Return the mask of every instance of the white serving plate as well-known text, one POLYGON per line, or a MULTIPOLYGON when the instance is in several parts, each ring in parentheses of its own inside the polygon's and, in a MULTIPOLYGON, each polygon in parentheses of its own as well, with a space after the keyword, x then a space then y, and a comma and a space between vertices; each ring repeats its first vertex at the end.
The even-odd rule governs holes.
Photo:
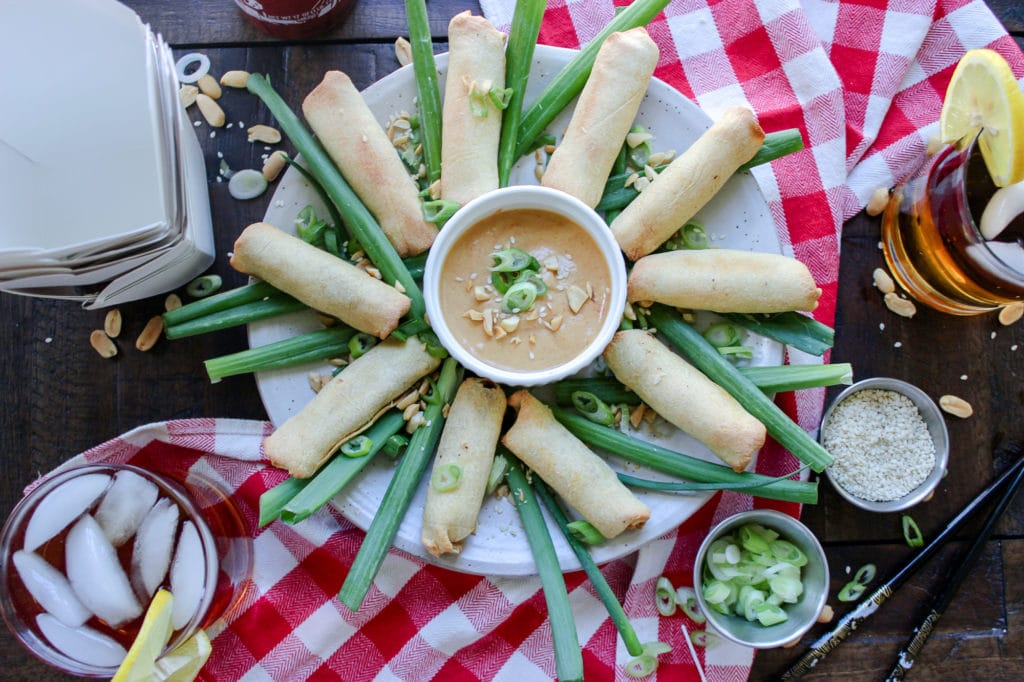
MULTIPOLYGON (((465 540, 461 555, 439 558, 429 555, 420 543, 421 515, 428 483, 424 479, 396 536, 395 546, 424 560, 461 572, 494 576, 530 575, 537 571, 514 505, 508 499, 488 498, 482 508, 476 533, 465 540)), ((769 209, 757 183, 748 172, 731 178, 711 202, 695 217, 707 230, 712 246, 778 253, 781 247, 769 209)), ((653 78, 637 119, 654 135, 653 150, 685 150, 712 122, 693 102, 662 81, 653 78)), ((672 530, 700 509, 713 493, 677 494, 637 491, 637 495, 651 508, 651 517, 644 528, 624 533, 592 551, 598 564, 620 558, 672 530)), ((270 419, 277 426, 297 412, 313 397, 306 375, 312 371, 328 372, 333 368, 325 363, 313 363, 257 374, 257 386, 270 419)), ((362 529, 368 528, 391 478, 393 464, 383 455, 370 465, 331 503, 349 520, 362 529)), ((315 190, 291 167, 277 187, 263 220, 294 234, 294 218, 303 207, 312 204, 321 216, 328 215, 315 190)), ((383 125, 399 111, 416 112, 413 68, 407 65, 373 84, 363 92, 366 102, 383 125)), ((254 323, 248 328, 251 348, 320 328, 315 315, 308 311, 254 323)), ((538 45, 525 100, 528 104, 576 52, 570 50, 538 45)), ((720 463, 703 445, 658 419, 653 434, 644 425, 635 435, 675 450, 720 463)), ((755 350, 751 365, 773 365, 783 363, 782 345, 751 334, 744 342, 755 350)), ((580 565, 557 528, 549 523, 563 570, 577 570, 580 565)), ((533 156, 522 159, 513 170, 512 183, 535 184, 533 156)), ((661 474, 608 458, 613 467, 640 477, 665 479, 661 474)), ((573 103, 548 128, 559 137, 571 118, 573 103)), ((447 55, 438 55, 437 64, 443 93, 447 55)))

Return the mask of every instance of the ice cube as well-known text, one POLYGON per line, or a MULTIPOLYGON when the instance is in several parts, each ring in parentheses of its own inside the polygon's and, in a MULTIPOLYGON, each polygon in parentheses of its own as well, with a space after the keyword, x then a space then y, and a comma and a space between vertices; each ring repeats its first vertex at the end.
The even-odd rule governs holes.
POLYGON ((111 476, 97 473, 80 476, 65 482, 55 488, 42 499, 33 512, 26 529, 24 547, 25 551, 33 551, 59 533, 82 514, 89 509, 109 485, 111 476))
POLYGON ((69 627, 81 626, 92 614, 81 602, 75 594, 65 576, 40 556, 32 552, 18 551, 13 554, 13 562, 18 574, 28 591, 44 610, 57 618, 60 622, 69 627))
POLYGON ((67 536, 65 552, 66 572, 74 592, 85 606, 109 625, 115 628, 139 616, 142 612, 142 606, 133 592, 126 573, 119 562, 116 551, 104 534, 99 525, 91 515, 85 513, 71 529, 67 536))
POLYGON ((101 500, 95 514, 95 518, 112 544, 117 547, 123 544, 135 534, 146 515, 158 497, 158 489, 155 484, 130 470, 121 470, 114 477, 114 481, 101 500))
POLYGON ((57 649, 70 658, 85 664, 100 667, 110 667, 119 666, 127 654, 125 648, 111 638, 87 626, 69 627, 50 614, 42 613, 37 616, 36 622, 46 639, 57 649))
POLYGON ((174 596, 172 622, 175 630, 181 629, 190 621, 197 611, 204 590, 206 569, 202 544, 197 529, 191 521, 186 521, 183 525, 181 535, 178 541, 171 567, 171 591, 174 596))
POLYGON ((167 574, 176 537, 180 509, 167 498, 162 498, 151 508, 140 526, 134 542, 131 564, 131 581, 136 592, 144 601, 148 601, 162 583, 167 574))

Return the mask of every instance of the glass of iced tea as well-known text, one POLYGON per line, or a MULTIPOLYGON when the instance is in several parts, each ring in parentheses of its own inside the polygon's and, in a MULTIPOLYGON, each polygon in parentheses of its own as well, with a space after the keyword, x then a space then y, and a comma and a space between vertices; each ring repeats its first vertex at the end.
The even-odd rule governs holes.
POLYGON ((1024 242, 1020 216, 994 239, 986 239, 979 228, 983 211, 997 190, 989 175, 978 147, 972 143, 944 147, 927 162, 914 178, 894 190, 883 215, 881 232, 883 252, 892 275, 913 298, 939 311, 957 315, 979 314, 1024 299, 1024 242))
POLYGON ((251 584, 253 549, 243 518, 226 493, 212 481, 190 474, 187 480, 176 481, 130 465, 81 465, 46 478, 17 504, 0 534, 0 611, 14 635, 38 659, 65 672, 86 677, 112 677, 137 634, 152 596, 160 588, 169 589, 174 596, 170 650, 202 628, 209 629, 239 605, 251 584))

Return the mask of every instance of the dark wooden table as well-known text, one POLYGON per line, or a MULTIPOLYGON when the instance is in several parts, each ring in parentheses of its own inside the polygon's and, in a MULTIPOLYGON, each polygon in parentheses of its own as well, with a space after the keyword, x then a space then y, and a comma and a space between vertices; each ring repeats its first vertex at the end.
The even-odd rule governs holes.
MULTIPOLYGON (((147 354, 134 350, 133 341, 150 317, 162 311, 163 296, 121 306, 125 324, 116 360, 103 360, 88 346, 89 331, 102 327, 103 313, 82 310, 74 304, 0 294, 0 359, 4 389, 0 394, 0 512, 5 518, 20 496, 23 486, 74 454, 142 424, 161 420, 205 416, 265 419, 252 377, 241 377, 209 384, 200 360, 246 348, 245 331, 233 330, 172 343, 162 342, 147 354)), ((949 471, 933 500, 912 510, 926 537, 933 535, 1007 463, 993 459, 994 448, 1024 435, 1024 323, 1002 328, 993 315, 962 319, 922 310, 910 321, 889 313, 871 282, 871 271, 882 263, 878 221, 861 215, 851 220, 843 230, 836 345, 832 360, 853 362, 856 377, 891 376, 909 380, 933 396, 955 393, 974 404, 974 417, 947 420, 952 444, 949 471)), ((397 67, 393 39, 406 33, 403 3, 396 0, 361 1, 345 26, 312 42, 275 42, 242 19, 232 2, 129 0, 129 4, 171 43, 177 54, 199 50, 209 56, 217 74, 234 68, 266 73, 294 108, 328 68, 343 68, 363 88, 397 67)), ((1024 680, 1024 497, 1010 507, 978 564, 911 672, 916 679, 1024 680)), ((808 679, 874 680, 883 677, 942 575, 942 567, 955 560, 972 533, 968 530, 913 580, 857 633, 818 667, 808 679)), ((855 568, 872 561, 888 577, 912 555, 902 540, 899 515, 873 515, 850 506, 823 481, 819 505, 805 508, 803 518, 825 544, 833 577, 833 596, 855 568)), ((227 184, 216 181, 220 153, 232 168, 259 167, 263 146, 249 144, 238 126, 211 138, 205 125, 197 129, 206 157, 218 253, 214 269, 229 287, 243 283, 224 257, 241 228, 262 217, 270 194, 248 203, 229 198, 227 184)), ((0 638, 0 677, 9 680, 58 680, 67 678, 37 663, 4 630, 0 638)), ((771 679, 827 628, 819 624, 795 648, 758 653, 752 679, 771 679)), ((271 123, 268 112, 248 93, 227 90, 221 102, 232 121, 271 123)), ((430 3, 433 31, 442 50, 448 18, 463 8, 479 9, 472 0, 436 0, 430 3)), ((990 5, 1019 43, 1024 44, 1024 8, 1015 0, 993 0, 990 5)), ((830 602, 840 616, 848 608, 832 598, 830 602)))

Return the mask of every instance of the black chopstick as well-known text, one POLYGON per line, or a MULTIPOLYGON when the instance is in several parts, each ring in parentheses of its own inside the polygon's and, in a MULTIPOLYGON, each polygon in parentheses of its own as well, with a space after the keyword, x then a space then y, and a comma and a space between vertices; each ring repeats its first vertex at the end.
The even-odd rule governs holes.
POLYGON ((1024 468, 1021 467, 988 517, 983 528, 963 557, 958 561, 958 565, 948 573, 942 592, 936 597, 923 620, 914 630, 911 638, 898 653, 896 663, 886 678, 886 682, 902 680, 929 638, 935 626, 953 599, 963 581, 972 568, 1003 513, 1024 480, 1024 468))
POLYGON ((1016 462, 1001 474, 960 511, 932 541, 913 557, 896 574, 877 589, 840 620, 832 631, 825 634, 812 644, 810 650, 780 676, 781 680, 797 679, 808 672, 844 641, 846 637, 887 601, 896 590, 952 537, 966 521, 970 518, 1008 481, 1024 468, 1024 458, 1020 457, 1022 444, 1013 444, 1014 452, 1018 458, 1016 462))

